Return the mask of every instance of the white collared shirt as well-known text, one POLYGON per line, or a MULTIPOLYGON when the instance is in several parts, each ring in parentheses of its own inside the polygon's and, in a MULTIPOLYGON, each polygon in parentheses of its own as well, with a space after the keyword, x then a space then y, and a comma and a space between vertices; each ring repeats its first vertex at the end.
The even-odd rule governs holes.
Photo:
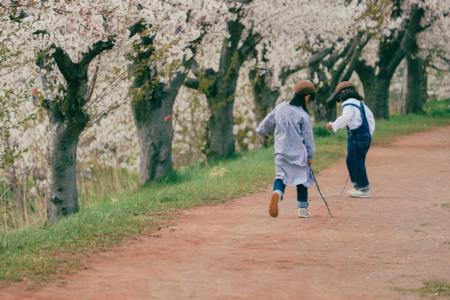
MULTIPOLYGON (((358 108, 352 105, 348 105, 344 107, 344 105, 349 104, 354 104, 360 107, 360 101, 354 98, 350 98, 342 103, 342 115, 335 120, 335 122, 332 122, 333 132, 335 132, 339 129, 347 127, 351 130, 356 129, 360 127, 362 123, 362 119, 361 114, 358 108)), ((367 105, 364 104, 365 112, 366 116, 369 126, 370 134, 373 135, 375 128, 375 120, 372 112, 367 105)))

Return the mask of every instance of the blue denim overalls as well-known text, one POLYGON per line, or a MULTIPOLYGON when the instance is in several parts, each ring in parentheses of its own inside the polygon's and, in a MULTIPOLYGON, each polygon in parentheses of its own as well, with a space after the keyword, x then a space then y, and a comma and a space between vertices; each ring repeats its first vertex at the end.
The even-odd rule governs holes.
POLYGON ((360 100, 360 106, 350 103, 343 105, 343 109, 346 106, 354 106, 360 110, 362 122, 361 126, 356 129, 351 130, 347 127, 348 134, 347 153, 346 162, 350 177, 354 187, 364 192, 369 190, 370 186, 366 170, 365 163, 366 156, 371 144, 371 135, 364 107, 364 103, 360 100))

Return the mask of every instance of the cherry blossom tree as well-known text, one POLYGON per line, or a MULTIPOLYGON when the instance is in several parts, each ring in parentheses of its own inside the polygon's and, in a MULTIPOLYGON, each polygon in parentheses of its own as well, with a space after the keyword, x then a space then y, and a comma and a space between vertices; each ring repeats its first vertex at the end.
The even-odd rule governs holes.
POLYGON ((49 148, 48 160, 50 172, 50 181, 48 211, 48 220, 52 222, 64 215, 69 215, 79 210, 76 174, 77 150, 80 136, 89 124, 96 119, 88 107, 102 95, 100 91, 96 90, 101 67, 107 65, 107 61, 101 61, 100 56, 114 47, 116 43, 116 37, 123 33, 123 24, 127 22, 128 3, 117 1, 53 1, 23 3, 12 1, 10 6, 20 9, 24 23, 28 25, 27 34, 21 37, 29 44, 29 49, 21 55, 34 59, 37 66, 30 75, 29 81, 39 82, 36 78, 40 79, 40 89, 34 93, 34 97, 48 113, 51 140, 49 148))
POLYGON ((329 120, 336 117, 336 109, 335 102, 330 97, 339 82, 349 80, 353 73, 357 62, 364 48, 370 40, 370 35, 364 32, 360 31, 350 38, 343 49, 337 51, 334 47, 327 48, 315 53, 308 62, 310 74, 310 79, 319 79, 319 85, 317 91, 316 117, 320 120, 324 119, 329 120))
MULTIPOLYGON (((435 15, 437 10, 441 12, 436 15, 440 15, 443 13, 439 6, 437 1, 412 0, 408 1, 386 1, 380 3, 376 1, 372 3, 365 3, 369 12, 362 20, 368 25, 368 30, 378 32, 377 44, 368 54, 372 59, 366 57, 358 62, 356 70, 363 84, 365 95, 377 118, 389 118, 389 88, 392 77, 397 67, 406 56, 409 60, 408 65, 410 71, 408 76, 416 76, 407 80, 411 83, 408 89, 408 104, 422 98, 423 92, 416 89, 422 85, 423 79, 416 77, 419 73, 423 74, 423 63, 415 59, 418 50, 417 39, 418 35, 432 25, 436 19, 436 16, 429 18, 428 15, 435 15), (376 14, 370 13, 376 10, 376 14)), ((410 104, 406 106, 415 107, 407 111, 420 111, 422 105, 410 104)))
POLYGON ((216 70, 210 67, 205 69, 201 69, 198 64, 194 63, 192 70, 197 78, 188 78, 185 83, 187 87, 199 90, 206 95, 210 111, 210 116, 207 131, 207 154, 209 158, 217 158, 231 156, 235 151, 235 141, 233 135, 233 109, 235 93, 240 70, 245 61, 250 58, 257 44, 261 41, 262 37, 259 33, 254 31, 251 24, 246 27, 243 20, 246 16, 246 6, 253 1, 228 1, 230 18, 226 23, 226 35, 223 39, 220 53, 218 69, 216 70))
POLYGON ((172 170, 172 149, 173 129, 172 116, 174 103, 180 89, 193 65, 197 50, 209 28, 216 22, 214 14, 221 11, 222 6, 216 2, 207 1, 193 2, 181 1, 177 4, 173 2, 161 5, 161 11, 145 11, 144 5, 138 9, 143 17, 130 28, 131 36, 140 36, 133 44, 133 52, 129 57, 132 62, 130 72, 133 82, 130 92, 133 97, 132 107, 141 149, 140 160, 140 177, 142 182, 161 179, 167 176, 172 170), (150 14, 155 16, 154 20, 147 21, 150 14))
POLYGON ((20 146, 22 133, 35 117, 36 109, 29 100, 31 88, 29 83, 20 74, 28 73, 26 66, 29 61, 22 54, 27 46, 25 42, 20 39, 26 29, 26 25, 22 23, 23 13, 19 10, 4 5, 0 5, 0 176, 0 184, 2 187, 2 192, 0 195, 0 202, 2 202, 5 190, 10 194, 20 219, 16 221, 20 224, 25 224, 26 218, 23 187, 20 183, 22 172, 17 166, 17 162, 26 154, 24 149, 20 146))
POLYGON ((284 57, 278 67, 278 74, 281 85, 285 85, 292 76, 300 72, 308 74, 308 78, 316 84, 317 90, 317 99, 314 106, 315 117, 319 120, 333 117, 335 113, 335 104, 327 101, 339 81, 346 80, 352 75, 356 62, 370 38, 357 22, 357 19, 364 11, 355 4, 344 5, 343 1, 325 2, 318 1, 315 6, 308 3, 293 3, 286 12, 288 22, 282 19, 286 24, 276 24, 285 30, 278 29, 274 35, 276 41, 273 52, 284 57), (295 31, 290 28, 301 28, 295 31), (301 9, 295 8, 302 4, 301 9), (279 34, 284 32, 288 34, 279 34), (282 43, 286 45, 278 45, 282 43))
POLYGON ((249 77, 255 103, 255 108, 256 120, 259 124, 263 119, 275 105, 277 100, 280 95, 280 88, 273 83, 274 79, 273 68, 270 66, 267 55, 267 48, 265 45, 261 50, 255 53, 255 62, 250 69, 248 75, 249 77))
POLYGON ((431 62, 434 56, 439 59, 449 54, 448 45, 439 45, 446 37, 447 32, 445 24, 446 20, 448 25, 448 16, 450 8, 437 2, 429 1, 423 1, 421 8, 423 11, 423 16, 420 22, 418 32, 413 40, 405 51, 406 52, 407 72, 407 87, 405 103, 405 109, 406 113, 419 113, 423 112, 423 104, 426 100, 427 96, 427 67, 431 62))

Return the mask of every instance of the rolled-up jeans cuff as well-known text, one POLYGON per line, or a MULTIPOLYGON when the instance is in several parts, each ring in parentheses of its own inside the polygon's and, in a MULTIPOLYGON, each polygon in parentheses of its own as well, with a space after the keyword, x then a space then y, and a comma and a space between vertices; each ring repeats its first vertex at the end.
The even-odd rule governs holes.
POLYGON ((365 186, 367 187, 360 188, 358 189, 362 192, 369 192, 370 190, 370 185, 365 186))
POLYGON ((309 206, 309 202, 307 201, 297 201, 298 205, 298 208, 308 208, 309 206))

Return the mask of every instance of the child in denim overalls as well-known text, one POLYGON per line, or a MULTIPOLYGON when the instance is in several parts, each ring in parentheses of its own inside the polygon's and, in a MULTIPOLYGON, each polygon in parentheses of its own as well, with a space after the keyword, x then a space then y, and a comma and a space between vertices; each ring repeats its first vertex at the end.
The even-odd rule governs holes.
POLYGON ((276 178, 275 180, 269 208, 269 214, 273 217, 277 217, 278 213, 278 203, 282 198, 284 194, 286 186, 297 186, 298 216, 302 218, 310 217, 308 206, 308 193, 307 188, 311 186, 314 182, 312 178, 310 167, 314 156, 315 148, 312 128, 309 115, 306 106, 308 102, 314 100, 315 92, 315 87, 310 81, 302 80, 295 85, 294 90, 295 94, 293 98, 290 102, 284 102, 276 106, 273 111, 269 113, 257 128, 257 132, 262 135, 267 135, 274 131, 276 178))
POLYGON ((335 133, 338 129, 346 127, 348 132, 347 155, 346 162, 349 174, 353 187, 348 193, 353 197, 362 198, 367 198, 371 197, 370 186, 366 170, 365 161, 371 142, 375 127, 375 121, 372 112, 364 103, 361 96, 357 92, 351 82, 345 81, 338 84, 335 92, 331 98, 338 102, 342 102, 342 115, 334 122, 327 123, 327 128, 335 133))

